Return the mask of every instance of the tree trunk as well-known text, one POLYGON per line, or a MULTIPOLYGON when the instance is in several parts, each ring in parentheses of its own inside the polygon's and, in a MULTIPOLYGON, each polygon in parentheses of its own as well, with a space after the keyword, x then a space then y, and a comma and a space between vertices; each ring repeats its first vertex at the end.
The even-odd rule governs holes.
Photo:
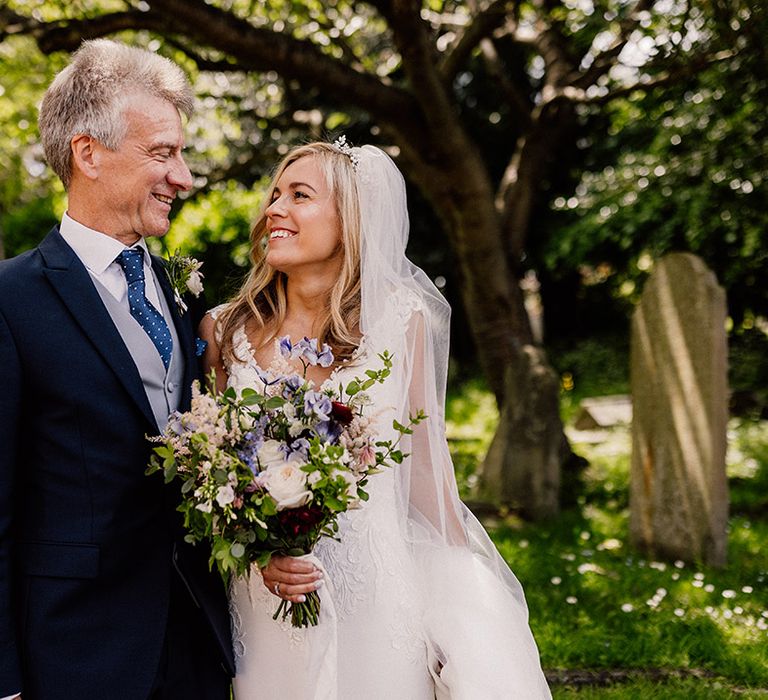
POLYGON ((540 520, 555 516, 559 512, 561 469, 570 452, 559 414, 557 374, 550 367, 542 350, 532 345, 526 345, 518 351, 516 359, 507 367, 505 400, 502 408, 498 427, 481 469, 477 495, 483 501, 515 508, 531 519, 540 520))
POLYGON ((501 418, 491 447, 480 472, 479 499, 499 505, 512 505, 534 519, 550 517, 558 512, 561 467, 570 455, 559 413, 559 383, 542 350, 533 346, 530 324, 524 306, 523 296, 505 250, 502 223, 493 204, 493 193, 476 155, 465 153, 454 161, 456 168, 443 171, 444 178, 423 179, 418 184, 429 194, 449 234, 460 265, 462 298, 480 363, 501 408, 501 418))

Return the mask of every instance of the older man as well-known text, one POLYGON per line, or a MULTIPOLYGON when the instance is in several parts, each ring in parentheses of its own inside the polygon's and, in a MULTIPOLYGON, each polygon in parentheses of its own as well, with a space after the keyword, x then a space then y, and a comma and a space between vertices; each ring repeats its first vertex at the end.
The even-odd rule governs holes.
POLYGON ((85 43, 47 90, 40 112, 40 129, 47 159, 68 190, 68 208, 61 221, 34 250, 0 264, 0 604, 0 697, 21 694, 24 700, 228 698, 233 666, 225 594, 221 582, 208 573, 204 554, 184 546, 173 492, 158 479, 143 475, 151 451, 145 435, 159 433, 172 410, 187 406, 197 366, 190 315, 181 315, 161 262, 148 254, 145 238, 165 234, 174 197, 191 187, 191 176, 182 156, 184 141, 180 112, 190 115, 192 91, 180 67, 152 53, 102 39, 85 43))

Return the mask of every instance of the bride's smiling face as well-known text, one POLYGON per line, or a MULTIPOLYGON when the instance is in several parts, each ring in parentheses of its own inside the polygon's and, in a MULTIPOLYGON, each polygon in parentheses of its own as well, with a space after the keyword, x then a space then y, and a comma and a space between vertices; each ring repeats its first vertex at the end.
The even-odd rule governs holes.
POLYGON ((267 227, 269 236, 266 260, 271 266, 281 271, 289 273, 300 268, 310 266, 320 273, 333 268, 338 269, 342 260, 341 227, 334 196, 327 185, 324 174, 313 156, 304 156, 287 167, 280 176, 274 188, 271 203, 266 209, 267 227))

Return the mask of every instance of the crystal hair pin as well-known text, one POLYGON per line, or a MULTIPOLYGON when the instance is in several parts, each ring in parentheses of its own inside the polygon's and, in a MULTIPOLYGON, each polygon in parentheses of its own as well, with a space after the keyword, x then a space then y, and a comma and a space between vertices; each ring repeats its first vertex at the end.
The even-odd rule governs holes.
POLYGON ((345 135, 341 135, 332 144, 338 151, 349 158, 351 162, 354 171, 358 173, 360 163, 359 156, 353 153, 353 148, 347 142, 345 135))

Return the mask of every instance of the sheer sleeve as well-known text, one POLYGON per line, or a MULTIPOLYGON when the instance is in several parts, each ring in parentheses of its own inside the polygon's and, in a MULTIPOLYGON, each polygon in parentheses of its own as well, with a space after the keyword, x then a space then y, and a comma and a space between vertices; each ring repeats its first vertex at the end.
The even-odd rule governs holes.
POLYGON ((421 410, 432 413, 427 419, 416 426, 407 446, 409 471, 407 488, 410 518, 432 531, 438 539, 452 545, 468 545, 453 467, 445 437, 445 421, 443 408, 427 397, 436 396, 433 372, 429 371, 428 346, 425 342, 425 320, 422 312, 416 311, 410 317, 407 328, 405 359, 412 365, 405 370, 409 375, 408 388, 408 415, 402 418, 407 419, 421 410))
POLYGON ((405 249, 409 228, 404 181, 394 163, 381 150, 366 146, 354 150, 358 158, 358 185, 361 219, 361 328, 370 347, 379 352, 387 348, 394 356, 392 372, 387 381, 387 402, 393 404, 395 418, 405 425, 410 415, 422 410, 429 416, 401 444, 408 457, 396 469, 396 500, 404 537, 409 547, 421 594, 425 637, 438 695, 456 700, 534 699, 551 698, 540 664, 537 647, 527 622, 528 614, 522 587, 476 518, 460 500, 445 432, 445 395, 448 364, 450 307, 426 274, 406 258, 405 249))

